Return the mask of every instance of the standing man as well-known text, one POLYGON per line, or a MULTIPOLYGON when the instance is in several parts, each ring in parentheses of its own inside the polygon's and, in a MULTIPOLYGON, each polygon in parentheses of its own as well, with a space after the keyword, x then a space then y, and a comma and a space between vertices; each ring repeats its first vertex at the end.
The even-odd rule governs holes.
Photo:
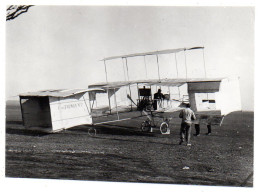
MULTIPOLYGON (((200 136, 200 125, 199 124, 195 124, 195 129, 196 131, 195 136, 200 136)), ((209 124, 211 123, 207 124, 208 133, 205 134, 207 135, 211 135, 211 124, 209 124)))
POLYGON ((158 89, 158 92, 154 94, 154 99, 153 106, 154 110, 157 110, 157 103, 159 102, 160 105, 160 101, 165 98, 163 97, 165 96, 161 93, 161 89, 158 89))
POLYGON ((209 132, 205 135, 211 135, 211 124, 209 124, 207 125, 208 131, 209 132))
POLYGON ((194 113, 190 108, 190 104, 186 104, 186 108, 181 111, 179 115, 180 118, 182 118, 182 120, 180 132, 180 139, 179 145, 181 145, 184 141, 184 137, 187 143, 187 146, 191 146, 190 140, 191 134, 191 130, 192 120, 195 120, 196 118, 194 113))

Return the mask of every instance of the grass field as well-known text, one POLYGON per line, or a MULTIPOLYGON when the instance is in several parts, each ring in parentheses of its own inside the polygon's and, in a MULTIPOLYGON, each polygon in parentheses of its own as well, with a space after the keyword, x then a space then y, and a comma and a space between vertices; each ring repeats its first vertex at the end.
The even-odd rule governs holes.
POLYGON ((191 137, 192 146, 178 145, 180 120, 177 113, 170 115, 174 117, 170 124, 171 135, 162 135, 157 132, 143 134, 140 130, 141 119, 136 119, 118 123, 111 125, 104 125, 97 127, 98 133, 95 137, 88 136, 88 126, 80 126, 56 133, 52 134, 44 134, 37 132, 25 131, 22 124, 19 105, 8 102, 6 112, 6 177, 37 178, 85 180, 129 182, 158 183, 186 184, 199 185, 226 186, 242 186, 253 187, 253 144, 254 116, 253 112, 234 112, 225 117, 222 127, 213 126, 212 131, 212 135, 206 137, 206 126, 201 127, 201 137, 191 137))

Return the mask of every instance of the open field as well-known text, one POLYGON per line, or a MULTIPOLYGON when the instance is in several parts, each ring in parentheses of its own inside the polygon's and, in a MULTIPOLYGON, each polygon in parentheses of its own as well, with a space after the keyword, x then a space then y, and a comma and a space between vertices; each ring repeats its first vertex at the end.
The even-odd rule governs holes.
POLYGON ((253 112, 234 112, 225 117, 222 127, 213 126, 211 136, 206 136, 206 126, 201 127, 201 137, 191 137, 192 146, 178 145, 180 120, 177 113, 171 114, 174 117, 170 124, 171 131, 171 135, 162 135, 157 132, 153 133, 141 133, 139 129, 142 119, 136 119, 118 123, 113 123, 113 125, 103 125, 98 127, 98 134, 94 137, 88 136, 88 126, 80 126, 53 134, 45 134, 37 132, 28 131, 24 131, 21 119, 20 109, 18 105, 8 103, 6 113, 6 176, 9 177, 63 179, 109 181, 114 181, 156 183, 190 184, 197 185, 232 186, 253 186, 253 134, 254 116, 253 112))

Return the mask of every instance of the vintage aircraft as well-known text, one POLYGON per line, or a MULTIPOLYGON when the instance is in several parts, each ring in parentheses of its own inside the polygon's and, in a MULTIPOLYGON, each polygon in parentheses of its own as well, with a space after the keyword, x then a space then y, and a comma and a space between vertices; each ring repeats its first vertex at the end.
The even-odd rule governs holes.
MULTIPOLYGON (((99 114, 111 114, 116 111, 117 120, 114 121, 125 120, 119 117, 121 112, 132 111, 135 106, 137 110, 141 110, 143 115, 147 115, 147 120, 143 122, 141 128, 146 131, 149 126, 151 131, 154 126, 154 117, 158 116, 153 114, 172 112, 180 110, 183 108, 183 103, 190 103, 191 107, 196 113, 197 119, 194 123, 197 124, 204 123, 210 125, 221 125, 225 115, 233 111, 241 110, 241 104, 239 84, 239 78, 207 78, 204 57, 204 47, 194 47, 190 48, 171 49, 151 52, 131 54, 127 55, 109 57, 102 60, 104 63, 105 68, 106 82, 89 85, 89 88, 100 88, 107 91, 99 94, 99 98, 104 95, 103 99, 106 98, 108 102, 104 106, 104 102, 100 104, 92 105, 92 111, 99 111, 99 114), (176 53, 201 49, 203 53, 204 68, 205 78, 187 78, 187 70, 186 57, 185 60, 186 78, 181 78, 161 79, 160 72, 159 55, 164 54, 175 54, 175 60, 177 75, 178 73, 176 53), (158 79, 135 80, 129 81, 128 58, 137 57, 145 57, 147 56, 156 56, 157 65, 158 79), (107 67, 106 61, 119 59, 126 60, 121 64, 125 65, 126 75, 126 81, 108 82, 107 67), (167 92, 164 98, 157 99, 153 98, 154 93, 156 92, 158 88, 167 92)), ((161 133, 169 133, 168 125, 169 119, 163 117, 160 126, 161 133)), ((97 102, 96 97, 92 96, 90 99, 92 103, 97 102)))
MULTIPOLYGON (((241 110, 241 105, 239 83, 239 78, 206 78, 205 61, 204 64, 205 78, 187 78, 187 66, 185 62, 186 74, 186 78, 161 78, 158 55, 163 54, 175 54, 182 51, 184 52, 199 49, 203 50, 204 57, 204 47, 194 47, 189 48, 170 49, 160 51, 141 53, 103 58, 105 68, 106 82, 89 85, 87 89, 61 90, 50 90, 38 92, 22 94, 20 96, 20 101, 24 125, 28 128, 33 128, 37 127, 44 131, 53 132, 79 125, 85 124, 96 125, 120 121, 128 120, 145 116, 148 117, 140 125, 142 131, 147 131, 152 132, 154 128, 158 128, 162 134, 170 134, 169 125, 170 118, 166 114, 183 109, 183 103, 190 103, 191 107, 196 113, 197 119, 195 124, 203 123, 213 125, 220 125, 227 114, 233 111, 241 110), (129 80, 129 72, 127 59, 131 57, 145 57, 147 56, 156 56, 157 65, 158 79, 133 80, 129 80), (107 68, 106 61, 122 59, 126 70, 126 77, 124 81, 108 82, 107 68), (153 97, 159 88, 164 94, 158 98, 153 97)), ((89 133, 95 135, 96 131, 95 126, 89 129, 89 133)), ((176 68, 178 75, 178 68, 176 68)))

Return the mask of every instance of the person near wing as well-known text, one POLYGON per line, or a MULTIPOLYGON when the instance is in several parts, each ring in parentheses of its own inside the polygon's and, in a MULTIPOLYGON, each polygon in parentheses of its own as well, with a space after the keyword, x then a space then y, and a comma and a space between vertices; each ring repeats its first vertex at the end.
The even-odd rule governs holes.
POLYGON ((160 104, 161 104, 161 100, 164 99, 164 95, 161 93, 161 89, 158 89, 157 93, 154 94, 154 99, 153 106, 154 110, 157 110, 157 103, 160 104))
POLYGON ((191 130, 192 120, 196 120, 196 117, 194 113, 190 108, 190 104, 186 104, 186 108, 181 111, 179 115, 180 118, 182 118, 181 126, 180 131, 180 140, 179 144, 181 145, 184 141, 184 139, 186 140, 187 144, 187 146, 191 146, 190 140, 191 134, 191 130))

